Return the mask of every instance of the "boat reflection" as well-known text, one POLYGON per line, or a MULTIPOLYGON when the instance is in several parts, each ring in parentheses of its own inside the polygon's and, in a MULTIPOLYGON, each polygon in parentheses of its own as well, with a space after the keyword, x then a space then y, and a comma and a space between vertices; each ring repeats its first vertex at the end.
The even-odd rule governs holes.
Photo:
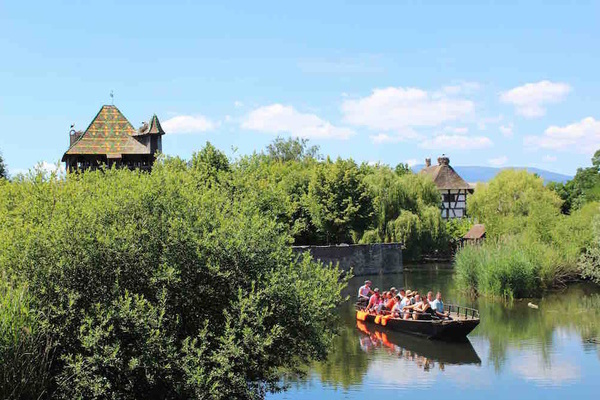
POLYGON ((359 335, 360 346, 363 351, 368 353, 376 349, 385 349, 401 358, 409 361, 413 361, 416 365, 425 370, 429 370, 437 364, 440 370, 444 369, 445 365, 459 365, 472 364, 481 365, 481 360, 470 342, 470 341, 455 343, 442 342, 430 340, 385 329, 377 325, 373 324, 356 321, 357 327, 361 334, 359 335))

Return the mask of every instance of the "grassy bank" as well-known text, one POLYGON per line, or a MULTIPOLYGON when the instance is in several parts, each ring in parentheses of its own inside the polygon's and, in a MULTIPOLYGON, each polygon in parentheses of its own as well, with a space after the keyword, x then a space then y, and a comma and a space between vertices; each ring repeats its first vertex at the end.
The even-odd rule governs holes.
POLYGON ((538 296, 546 290, 583 277, 581 263, 582 254, 588 254, 590 246, 594 243, 593 221, 600 211, 600 203, 588 203, 566 215, 561 213, 561 201, 555 192, 545 187, 541 179, 524 171, 506 171, 502 172, 487 185, 480 185, 468 201, 468 210, 473 217, 486 225, 487 237, 486 242, 479 246, 466 246, 457 253, 455 261, 459 288, 480 295, 514 298, 538 296))
POLYGON ((507 297, 511 298, 530 297, 538 296, 545 290, 551 287, 559 285, 577 275, 576 265, 570 262, 552 246, 539 242, 528 242, 521 236, 514 236, 496 240, 491 240, 480 246, 467 246, 459 251, 456 257, 455 262, 457 281, 460 287, 476 294, 507 297))

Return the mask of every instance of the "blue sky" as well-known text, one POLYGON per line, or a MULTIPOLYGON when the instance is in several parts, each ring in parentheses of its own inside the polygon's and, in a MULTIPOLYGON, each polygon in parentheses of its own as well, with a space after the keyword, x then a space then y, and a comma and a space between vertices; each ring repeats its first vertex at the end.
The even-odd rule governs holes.
POLYGON ((590 155, 600 147, 600 23, 599 3, 526 2, 497 5, 491 2, 339 2, 335 1, 269 2, 86 2, 21 2, 0 0, 0 149, 11 172, 25 170, 40 162, 56 162, 67 148, 70 123, 84 130, 103 104, 110 104, 109 92, 114 89, 115 103, 136 128, 156 112, 167 131, 163 144, 164 153, 188 157, 208 140, 232 156, 262 149, 278 134, 307 137, 326 154, 394 165, 400 162, 417 162, 446 153, 456 165, 533 166, 569 174, 590 163, 590 155))

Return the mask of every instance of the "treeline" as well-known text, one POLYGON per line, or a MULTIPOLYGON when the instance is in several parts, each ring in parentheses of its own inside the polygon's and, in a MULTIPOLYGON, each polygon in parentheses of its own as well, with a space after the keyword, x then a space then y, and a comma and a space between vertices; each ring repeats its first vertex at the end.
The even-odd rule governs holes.
POLYGON ((457 279, 462 287, 480 294, 510 297, 528 297, 540 295, 544 290, 561 285, 573 280, 591 278, 600 282, 600 268, 597 254, 600 247, 600 204, 594 194, 600 181, 598 158, 597 152, 591 168, 580 169, 574 179, 564 184, 550 184, 545 186, 541 178, 523 171, 508 170, 502 172, 487 184, 478 184, 474 194, 468 198, 467 209, 470 216, 486 225, 487 239, 483 246, 466 246, 456 256, 457 279))
POLYGON ((211 146, 207 146, 188 162, 176 158, 160 159, 151 174, 125 170, 109 170, 72 174, 63 179, 40 172, 0 181, 0 369, 0 399, 75 399, 137 398, 158 399, 261 399, 269 392, 279 390, 281 369, 295 371, 302 364, 325 357, 335 332, 335 308, 342 301, 341 292, 349 277, 334 267, 321 265, 306 256, 296 260, 289 245, 294 240, 287 225, 272 215, 287 215, 277 191, 260 190, 265 181, 236 180, 244 164, 261 159, 250 157, 236 166, 211 146))
MULTIPOLYGON (((403 242, 406 246, 406 258, 419 259, 423 253, 447 253, 453 236, 464 232, 455 221, 449 227, 442 218, 439 210, 441 198, 435 185, 429 178, 413 173, 407 165, 399 164, 394 168, 384 165, 358 164, 351 159, 322 159, 316 146, 309 147, 306 140, 277 138, 264 152, 241 157, 230 164, 220 179, 226 180, 262 205, 262 211, 271 215, 288 229, 296 245, 311 245, 354 243, 403 242)), ((208 143, 200 153, 217 151, 208 143)), ((461 225, 468 225, 469 221, 463 221, 461 225)))

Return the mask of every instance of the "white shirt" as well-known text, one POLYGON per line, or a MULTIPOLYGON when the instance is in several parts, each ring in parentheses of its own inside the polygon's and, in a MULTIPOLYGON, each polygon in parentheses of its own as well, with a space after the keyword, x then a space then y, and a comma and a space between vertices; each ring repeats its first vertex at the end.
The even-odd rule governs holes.
POLYGON ((410 304, 410 299, 408 297, 404 297, 400 303, 401 307, 402 307, 406 306, 410 304))
POLYGON ((358 293, 359 296, 368 297, 369 297, 370 289, 367 285, 364 285, 360 287, 358 293))
POLYGON ((402 310, 402 302, 397 302, 399 303, 396 303, 392 310, 392 312, 396 312, 400 313, 402 310))

